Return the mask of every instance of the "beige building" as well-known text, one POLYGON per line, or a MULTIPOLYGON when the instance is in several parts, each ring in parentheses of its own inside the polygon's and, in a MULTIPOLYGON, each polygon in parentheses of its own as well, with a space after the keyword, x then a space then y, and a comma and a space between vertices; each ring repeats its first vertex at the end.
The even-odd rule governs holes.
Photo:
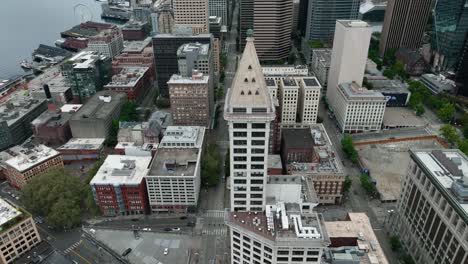
POLYGON ((191 77, 183 77, 179 75, 173 75, 167 83, 169 87, 169 93, 174 125, 197 126, 202 126, 208 128, 210 127, 212 103, 212 91, 210 91, 210 77, 198 71, 194 71, 191 77))
POLYGON ((44 145, 35 145, 32 143, 26 143, 22 145, 13 147, 8 151, 16 154, 4 162, 5 172, 7 181, 14 187, 21 189, 32 179, 53 169, 60 169, 64 167, 62 156, 55 150, 44 145))
POLYGON ((434 1, 428 0, 389 0, 387 4, 382 32, 380 39, 380 44, 379 51, 382 57, 390 49, 398 49, 402 47, 412 49, 419 49, 421 46, 424 33, 428 19, 431 13, 434 1))
POLYGON ((332 109, 338 107, 337 103, 338 89, 339 84, 346 82, 354 82, 361 86, 363 80, 372 30, 371 26, 365 22, 358 20, 337 20, 336 25, 332 53, 328 77, 327 88, 327 99, 332 109))
POLYGON ((359 254, 359 263, 371 263, 388 264, 389 262, 386 257, 373 230, 373 228, 366 213, 353 213, 349 212, 346 221, 326 221, 325 226, 331 243, 330 247, 334 248, 355 246, 365 254, 359 254))
POLYGON ((407 176, 402 179, 401 186, 402 190, 397 205, 397 212, 389 217, 388 226, 397 233, 405 249, 413 258, 416 263, 438 264, 443 263, 468 263, 468 158, 459 150, 447 150, 410 150, 410 162, 407 172, 407 176))
POLYGON ((340 129, 343 133, 352 133, 366 131, 377 131, 381 129, 387 101, 385 97, 382 93, 364 88, 353 82, 354 83, 343 83, 339 85, 336 97, 336 103, 334 109, 334 113, 340 129))
POLYGON ((177 26, 188 27, 192 29, 192 34, 201 34, 209 32, 209 19, 208 0, 173 0, 174 20, 174 25, 177 26))
POLYGON ((21 211, 2 199, 0 199, 0 263, 5 264, 13 263, 14 260, 20 257, 27 252, 41 241, 39 233, 31 216, 25 212, 21 211))

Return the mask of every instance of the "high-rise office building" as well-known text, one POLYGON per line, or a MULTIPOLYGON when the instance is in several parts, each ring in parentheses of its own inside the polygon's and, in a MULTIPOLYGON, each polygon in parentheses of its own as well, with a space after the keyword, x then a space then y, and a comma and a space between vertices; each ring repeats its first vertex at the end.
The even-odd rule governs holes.
POLYGON ((209 10, 209 16, 213 16, 220 17, 222 25, 227 25, 228 18, 228 14, 227 10, 228 6, 228 1, 226 0, 208 0, 209 10))
POLYGON ((89 38, 88 43, 88 49, 92 51, 98 52, 100 54, 112 59, 121 53, 124 47, 123 44, 123 38, 122 29, 115 27, 111 28, 100 31, 99 33, 89 38))
POLYGON ((253 33, 249 31, 246 46, 233 81, 232 88, 228 90, 224 113, 224 118, 228 121, 229 131, 231 190, 230 196, 231 206, 231 211, 264 211, 265 205, 265 189, 267 177, 267 155, 269 147, 270 124, 275 118, 275 109, 267 88, 266 84, 254 45, 253 33))
POLYGON ((465 37, 468 30, 468 2, 465 0, 440 0, 436 2, 434 11, 433 32, 431 42, 431 46, 435 54, 434 65, 436 70, 455 70, 462 51, 465 37))
POLYGON ((407 172, 407 176, 402 178, 402 190, 397 205, 397 212, 390 217, 389 225, 398 235, 404 248, 412 257, 416 263, 438 264, 443 263, 468 263, 468 257, 468 169, 468 159, 460 150, 410 150, 410 160, 407 172))
POLYGON ((336 20, 352 20, 358 18, 360 2, 359 0, 308 0, 308 8, 305 38, 307 40, 319 40, 330 44, 333 40, 336 20))
POLYGON ((263 61, 284 59, 288 57, 291 45, 291 35, 293 16, 293 3, 289 0, 240 0, 240 33, 239 35, 241 47, 244 47, 246 42, 245 40, 247 31, 252 28, 255 32, 255 43, 259 59, 263 61))
POLYGON ((187 27, 192 29, 192 34, 199 34, 208 33, 209 31, 208 16, 209 18, 208 9, 208 0, 173 0, 174 20, 175 26, 187 27))
POLYGON ((169 92, 167 83, 173 74, 177 74, 179 71, 178 66, 177 51, 182 44, 198 42, 204 44, 212 44, 213 40, 212 35, 208 34, 193 35, 176 33, 177 34, 159 34, 153 37, 153 44, 155 63, 155 69, 158 83, 158 87, 160 95, 165 98, 169 98, 169 92))
POLYGON ((456 77, 457 93, 459 95, 468 96, 468 35, 466 36, 464 47, 460 55, 460 60, 458 64, 456 77))
POLYGON ((336 28, 334 36, 332 55, 328 77, 327 88, 327 100, 333 109, 335 106, 335 98, 338 94, 338 85, 345 82, 354 82, 361 86, 363 79, 372 29, 366 22, 355 20, 338 20, 336 23, 336 28))
POLYGON ((389 0, 386 9, 379 50, 381 57, 390 49, 398 49, 402 47, 412 49, 416 49, 420 48, 424 31, 431 11, 433 1, 429 0, 389 0))

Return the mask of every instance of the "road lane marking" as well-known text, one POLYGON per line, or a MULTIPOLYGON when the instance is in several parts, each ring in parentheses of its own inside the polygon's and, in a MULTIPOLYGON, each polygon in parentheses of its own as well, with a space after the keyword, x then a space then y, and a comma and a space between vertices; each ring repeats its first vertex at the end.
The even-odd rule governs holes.
POLYGON ((82 256, 74 250, 70 251, 72 252, 86 262, 86 263, 91 264, 93 264, 91 262, 86 259, 86 258, 82 256))

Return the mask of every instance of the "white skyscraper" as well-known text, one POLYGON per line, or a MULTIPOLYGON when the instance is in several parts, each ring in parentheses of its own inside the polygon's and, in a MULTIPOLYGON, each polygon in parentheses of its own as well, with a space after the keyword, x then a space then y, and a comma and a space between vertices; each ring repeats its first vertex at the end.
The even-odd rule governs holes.
POLYGON ((251 30, 247 38, 247 42, 232 85, 228 92, 225 106, 224 117, 228 122, 229 130, 231 191, 230 195, 231 211, 263 211, 265 207, 265 190, 267 175, 267 163, 270 129, 270 123, 275 117, 275 111, 256 52, 251 30))
POLYGON ((358 20, 337 20, 334 38, 331 62, 329 72, 327 86, 327 98, 329 103, 333 109, 336 107, 338 90, 338 85, 342 83, 348 83, 355 82, 358 86, 362 86, 362 83, 365 69, 372 30, 372 29, 368 23, 358 20))

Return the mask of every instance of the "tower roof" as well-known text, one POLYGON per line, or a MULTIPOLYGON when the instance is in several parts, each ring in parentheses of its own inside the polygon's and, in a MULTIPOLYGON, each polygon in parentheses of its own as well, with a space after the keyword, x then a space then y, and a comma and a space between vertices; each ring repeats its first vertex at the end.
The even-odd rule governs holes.
POLYGON ((232 108, 266 108, 266 113, 272 113, 274 110, 261 67, 259 62, 254 44, 253 37, 249 36, 241 59, 230 90, 227 101, 228 103, 228 112, 232 112, 232 108))

